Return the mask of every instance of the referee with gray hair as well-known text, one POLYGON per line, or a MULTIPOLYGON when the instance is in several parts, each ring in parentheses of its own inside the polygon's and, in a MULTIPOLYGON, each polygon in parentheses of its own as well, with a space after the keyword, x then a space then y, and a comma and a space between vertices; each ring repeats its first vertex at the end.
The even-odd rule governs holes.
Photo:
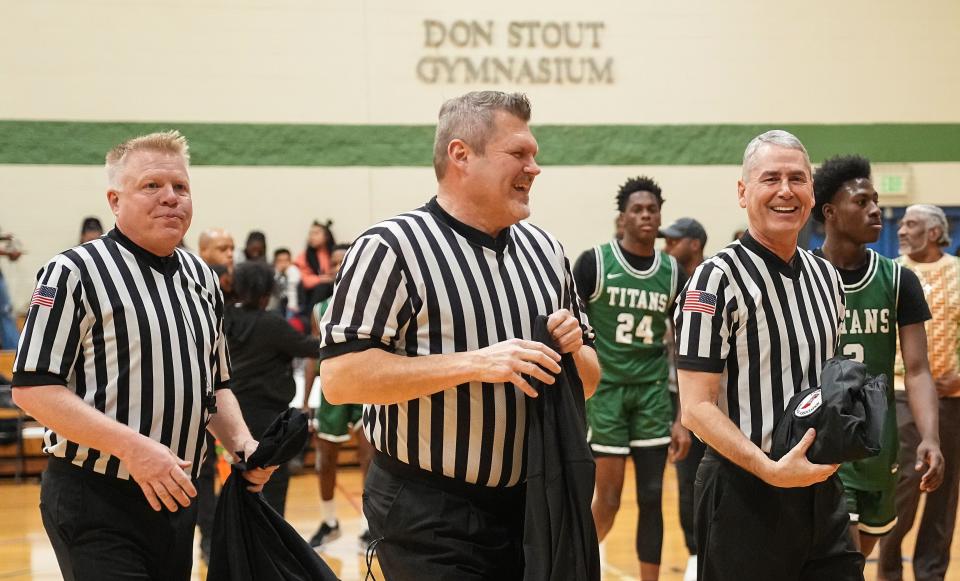
MULTIPOLYGON (((117 224, 107 235, 53 256, 40 273, 14 365, 14 401, 45 426, 44 451, 51 456, 41 484, 41 515, 65 580, 185 580, 191 578, 196 482, 207 428, 232 452, 252 453, 258 446, 243 421, 237 401, 227 385, 231 373, 223 329, 223 300, 216 275, 195 256, 177 248, 192 220, 188 143, 177 131, 169 131, 130 139, 113 148, 105 157, 109 183, 107 198, 117 224)), ((251 491, 259 491, 275 468, 246 471, 251 491)))
POLYGON ((773 430, 793 394, 818 385, 822 365, 835 353, 844 312, 844 297, 840 275, 828 262, 797 247, 797 238, 814 205, 811 167, 805 148, 795 136, 783 131, 771 131, 754 138, 746 148, 738 189, 739 205, 748 211, 749 232, 697 268, 683 293, 675 315, 678 377, 683 423, 709 446, 696 477, 697 578, 703 581, 732 580, 837 581, 862 580, 863 556, 855 549, 848 531, 849 519, 835 465, 814 465, 805 456, 816 435, 812 428, 779 462, 769 458, 773 430))
POLYGON ((437 196, 420 208, 375 225, 360 236, 347 253, 329 307, 321 322, 321 372, 324 395, 332 403, 364 403, 364 432, 376 451, 365 482, 363 506, 384 575, 388 580, 429 579, 484 580, 522 579, 527 400, 537 395, 525 376, 553 384, 561 354, 530 338, 537 315, 549 315, 547 326, 560 352, 572 354, 588 396, 599 382, 599 366, 586 316, 582 312, 568 262, 557 239, 528 223, 530 186, 541 170, 535 161, 538 145, 529 129, 530 105, 525 95, 486 91, 466 94, 443 104, 436 133, 434 165, 439 184, 437 196))

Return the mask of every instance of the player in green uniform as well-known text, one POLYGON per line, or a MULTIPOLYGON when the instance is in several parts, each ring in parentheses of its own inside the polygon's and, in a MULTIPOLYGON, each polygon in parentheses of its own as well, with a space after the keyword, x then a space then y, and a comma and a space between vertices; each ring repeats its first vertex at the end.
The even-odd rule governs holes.
POLYGON ((815 195, 814 218, 824 223, 826 235, 822 250, 816 252, 831 262, 841 272, 846 296, 846 315, 841 331, 840 352, 864 363, 871 374, 886 374, 889 381, 888 408, 880 454, 876 457, 842 465, 839 474, 845 487, 853 535, 864 555, 869 555, 879 538, 890 531, 896 523, 895 492, 898 475, 897 455, 899 450, 893 383, 898 333, 902 355, 907 370, 905 380, 910 406, 923 439, 917 450, 918 465, 906 469, 926 470, 920 488, 926 492, 935 489, 943 479, 943 458, 939 447, 937 395, 928 365, 924 322, 931 317, 920 283, 915 274, 865 246, 879 239, 882 223, 877 193, 872 183, 869 161, 859 156, 842 156, 826 160, 814 175, 815 195))
POLYGON ((627 456, 634 458, 639 516, 637 544, 642 580, 647 581, 658 579, 663 532, 662 503, 663 472, 668 455, 681 459, 689 446, 689 432, 680 425, 668 389, 668 365, 664 340, 670 313, 676 296, 687 278, 673 257, 654 248, 661 220, 660 210, 663 200, 660 187, 650 178, 640 177, 627 181, 618 192, 617 201, 623 237, 586 251, 574 266, 574 275, 580 295, 587 300, 586 310, 596 333, 596 345, 602 368, 601 382, 594 396, 587 402, 588 438, 596 460, 596 491, 592 508, 599 538, 603 539, 610 530, 619 507, 627 456))
MULTIPOLYGON (((340 537, 341 532, 335 509, 334 496, 339 451, 341 444, 350 440, 350 430, 361 430, 363 406, 358 404, 333 405, 326 401, 321 386, 320 405, 316 412, 316 432, 319 456, 319 483, 322 513, 320 526, 310 541, 311 546, 317 547, 340 537)), ((316 360, 307 360, 305 364, 303 408, 305 412, 311 411, 308 403, 318 369, 316 360)), ((361 433, 357 438, 357 452, 362 475, 364 479, 372 456, 372 447, 361 433)), ((319 324, 332 299, 328 298, 315 305, 311 314, 312 335, 319 336, 319 324)), ((331 257, 331 269, 335 275, 339 269, 349 245, 341 244, 334 247, 331 257)), ((361 511, 361 525, 360 546, 365 549, 371 540, 365 518, 361 511)))

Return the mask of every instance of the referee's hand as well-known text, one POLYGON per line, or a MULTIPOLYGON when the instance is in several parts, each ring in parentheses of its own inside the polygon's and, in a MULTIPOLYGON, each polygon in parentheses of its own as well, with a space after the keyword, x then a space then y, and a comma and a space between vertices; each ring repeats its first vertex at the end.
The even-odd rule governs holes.
POLYGON ((476 380, 487 383, 512 383, 530 397, 537 397, 537 393, 529 383, 524 379, 523 375, 533 377, 547 384, 554 384, 555 378, 551 373, 557 374, 562 370, 558 362, 562 359, 558 353, 541 343, 514 338, 494 344, 482 349, 475 351, 476 380))
POLYGON ((164 508, 175 513, 180 506, 185 507, 189 506, 192 498, 196 497, 197 492, 185 470, 191 466, 191 462, 180 459, 166 446, 148 437, 141 436, 137 445, 121 458, 134 481, 140 486, 147 501, 154 510, 159 512, 164 508))
POLYGON ((575 353, 583 344, 583 332, 580 326, 580 322, 568 309, 560 309, 549 316, 547 322, 547 329, 556 343, 560 352, 565 354, 570 353, 575 353))
MULTIPOLYGON (((261 492, 263 487, 273 474, 278 468, 278 466, 269 466, 262 468, 251 468, 241 473, 243 477, 251 484, 247 488, 248 491, 254 493, 261 492)), ((259 444, 258 441, 250 439, 243 443, 244 458, 250 458, 256 450, 259 444)))
POLYGON ((777 462, 772 463, 773 467, 763 480, 774 486, 785 488, 804 487, 824 481, 838 470, 840 464, 814 464, 807 459, 806 454, 816 438, 816 430, 810 427, 798 444, 777 462))

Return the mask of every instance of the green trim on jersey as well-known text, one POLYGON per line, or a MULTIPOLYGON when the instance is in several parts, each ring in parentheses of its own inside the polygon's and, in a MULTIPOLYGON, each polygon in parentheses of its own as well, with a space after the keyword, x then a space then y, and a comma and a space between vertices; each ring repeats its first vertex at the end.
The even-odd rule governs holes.
POLYGON ((846 296, 846 313, 840 336, 839 352, 864 363, 868 372, 873 375, 886 374, 888 379, 887 408, 880 455, 872 458, 842 465, 839 472, 841 479, 846 487, 861 490, 882 490, 895 486, 897 475, 897 456, 899 445, 893 385, 893 377, 898 335, 897 313, 901 272, 902 267, 893 261, 868 249, 869 265, 862 279, 851 285, 844 285, 846 296))
POLYGON ((587 305, 587 313, 596 334, 596 346, 602 369, 602 381, 606 383, 629 384, 664 382, 669 374, 664 342, 670 310, 676 297, 678 278, 678 265, 673 257, 659 250, 655 253, 652 265, 646 271, 638 271, 627 262, 618 242, 615 240, 594 248, 597 265, 597 283, 587 305))
MULTIPOLYGON (((331 303, 332 297, 328 297, 328 298, 315 304, 312 310, 312 317, 319 329, 320 321, 331 303)), ((318 359, 316 371, 319 375, 320 363, 318 359)))
POLYGON ((313 308, 313 316, 318 326, 323 316, 330 305, 332 297, 328 297, 328 298, 315 304, 313 308))

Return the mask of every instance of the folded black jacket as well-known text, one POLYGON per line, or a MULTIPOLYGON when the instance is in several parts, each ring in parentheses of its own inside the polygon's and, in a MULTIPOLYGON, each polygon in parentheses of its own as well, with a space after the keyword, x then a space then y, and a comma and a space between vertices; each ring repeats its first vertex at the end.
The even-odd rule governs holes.
POLYGON ((864 364, 837 355, 825 363, 820 378, 820 386, 804 390, 794 395, 789 402, 774 431, 771 452, 771 459, 779 460, 800 441, 809 428, 816 428, 816 439, 807 452, 807 459, 816 464, 836 464, 868 458, 879 454, 887 405, 887 378, 884 374, 874 377, 869 375, 864 364))
POLYGON ((288 461, 300 452, 308 438, 307 419, 299 410, 288 408, 269 426, 260 439, 258 448, 246 461, 234 464, 229 476, 220 493, 215 514, 207 581, 336 581, 337 577, 294 528, 269 506, 261 494, 246 491, 247 483, 241 473, 247 469, 278 465, 288 461))
MULTIPOLYGON (((531 378, 531 385, 539 392, 539 397, 527 400, 526 452, 527 460, 526 500, 524 535, 525 581, 600 581, 600 566, 598 540, 591 511, 591 504, 595 481, 595 464, 587 441, 583 387, 572 355, 562 355, 561 370, 552 386, 531 378)), ((539 316, 534 325, 533 340, 557 349, 546 328, 547 317, 539 316)))

